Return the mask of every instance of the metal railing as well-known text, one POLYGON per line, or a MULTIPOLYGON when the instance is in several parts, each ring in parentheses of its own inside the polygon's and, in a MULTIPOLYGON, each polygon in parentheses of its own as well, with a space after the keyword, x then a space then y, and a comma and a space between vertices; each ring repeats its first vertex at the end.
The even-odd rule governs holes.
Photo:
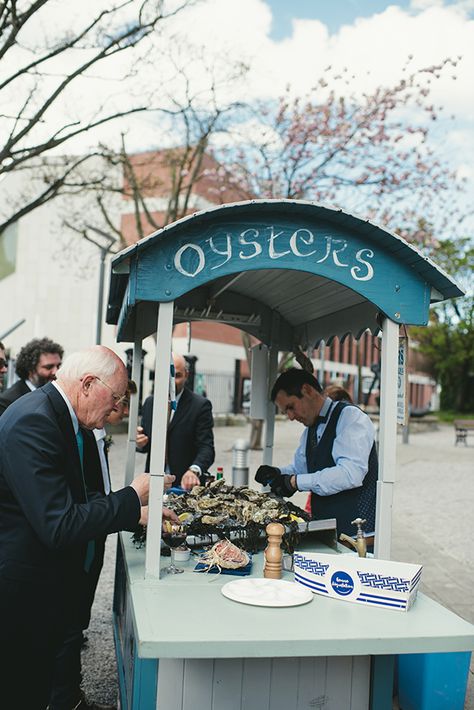
POLYGON ((227 414, 233 412, 234 382, 234 373, 207 373, 199 370, 199 374, 201 375, 204 388, 204 394, 208 397, 212 404, 214 414, 227 414))

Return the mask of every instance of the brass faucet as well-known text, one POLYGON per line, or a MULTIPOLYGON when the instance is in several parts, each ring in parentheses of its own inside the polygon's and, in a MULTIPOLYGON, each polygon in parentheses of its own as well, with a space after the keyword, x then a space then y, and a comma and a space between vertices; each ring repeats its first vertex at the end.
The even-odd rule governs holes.
POLYGON ((355 540, 351 537, 343 533, 339 535, 340 540, 345 542, 352 546, 357 552, 360 557, 366 557, 367 551, 367 547, 366 540, 363 534, 362 528, 361 526, 367 522, 359 518, 357 518, 350 523, 353 525, 357 525, 357 532, 355 540))

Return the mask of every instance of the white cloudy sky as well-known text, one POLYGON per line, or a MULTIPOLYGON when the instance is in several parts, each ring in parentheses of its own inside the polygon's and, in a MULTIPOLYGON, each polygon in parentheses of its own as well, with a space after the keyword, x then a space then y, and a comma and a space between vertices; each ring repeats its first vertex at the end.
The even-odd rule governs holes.
POLYGON ((427 67, 447 57, 462 57, 455 70, 446 72, 444 77, 433 84, 432 98, 436 106, 443 107, 442 115, 456 120, 443 122, 443 136, 438 135, 438 143, 446 154, 455 153, 458 168, 463 175, 473 175, 474 157, 474 2, 444 2, 433 0, 414 0, 410 3, 391 4, 378 0, 334 0, 330 2, 319 0, 286 2, 282 0, 208 0, 179 18, 179 29, 193 41, 203 42, 217 57, 240 58, 251 66, 242 86, 236 82, 228 88, 234 98, 274 97, 283 93, 288 84, 295 94, 303 94, 310 89, 326 67, 348 67, 355 77, 350 88, 354 91, 372 91, 376 86, 394 84, 402 75, 402 69, 411 54, 411 68, 427 67))
MULTIPOLYGON (((321 75, 325 67, 348 67, 353 77, 350 88, 354 92, 372 91, 377 85, 390 85, 398 80, 409 55, 412 68, 430 66, 447 57, 461 57, 458 66, 433 84, 433 100, 447 119, 439 122, 433 137, 435 150, 474 183, 474 0, 402 0, 396 5, 379 0, 199 0, 196 4, 168 23, 163 35, 141 48, 142 65, 132 82, 118 82, 127 60, 126 55, 114 60, 80 82, 49 115, 50 120, 60 121, 62 112, 70 118, 97 104, 97 100, 110 96, 109 105, 124 106, 134 97, 153 94, 149 100, 159 104, 179 95, 181 83, 166 80, 174 72, 161 54, 170 45, 175 59, 185 66, 194 91, 205 91, 210 78, 203 66, 211 67, 218 78, 227 78, 231 64, 242 61, 250 67, 244 81, 226 80, 221 88, 221 100, 278 97, 288 84, 295 95, 307 92, 321 75)), ((41 41, 42 35, 55 36, 60 28, 79 26, 82 18, 101 7, 110 6, 112 0, 52 0, 23 40, 32 43, 41 41)), ((103 130, 99 137, 111 142, 125 127, 128 131, 128 148, 133 149, 156 148, 163 139, 157 121, 136 119, 103 130)), ((68 64, 62 56, 57 72, 67 70, 68 64)), ((3 60, 1 73, 9 71, 8 61, 3 60)), ((82 141, 74 146, 79 151, 85 147, 82 141)), ((76 58, 72 53, 70 59, 72 68, 76 58)))

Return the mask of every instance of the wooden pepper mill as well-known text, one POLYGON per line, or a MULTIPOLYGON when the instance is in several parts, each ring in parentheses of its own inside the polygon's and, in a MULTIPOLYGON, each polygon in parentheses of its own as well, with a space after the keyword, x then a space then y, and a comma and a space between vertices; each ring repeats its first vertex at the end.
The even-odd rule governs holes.
POLYGON ((282 537, 284 533, 284 526, 279 523, 269 523, 266 527, 266 531, 268 539, 268 544, 265 550, 264 578, 279 579, 281 578, 282 561, 282 552, 281 547, 282 537))

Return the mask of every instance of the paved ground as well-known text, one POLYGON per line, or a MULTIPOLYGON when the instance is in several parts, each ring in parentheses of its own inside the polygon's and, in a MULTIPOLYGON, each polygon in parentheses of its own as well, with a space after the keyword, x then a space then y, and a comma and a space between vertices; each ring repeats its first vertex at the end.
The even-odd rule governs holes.
MULTIPOLYGON (((409 444, 403 445, 399 437, 397 452, 397 480, 393 510, 393 559, 424 564, 422 591, 474 624, 474 543, 473 521, 474 499, 474 445, 453 447, 454 435, 451 427, 443 426, 438 430, 411 434, 409 444)), ((108 542, 106 560, 94 606, 93 616, 88 634, 89 642, 83 654, 84 685, 89 698, 99 702, 114 702, 117 694, 117 685, 111 625, 111 611, 115 539, 112 535, 108 542)), ((248 426, 216 427, 216 466, 221 466, 230 474, 232 462, 232 445, 237 438, 248 438, 248 426)), ((276 465, 290 460, 301 430, 299 424, 281 421, 276 424, 274 461, 276 465)), ((115 437, 110 456, 115 488, 119 488, 123 479, 126 436, 118 433, 115 437)), ((474 662, 471 666, 470 679, 465 710, 474 710, 474 662)), ((261 456, 260 452, 250 452, 250 472, 254 472, 259 464, 261 456)), ((137 471, 141 468, 144 457, 137 454, 137 471)))

